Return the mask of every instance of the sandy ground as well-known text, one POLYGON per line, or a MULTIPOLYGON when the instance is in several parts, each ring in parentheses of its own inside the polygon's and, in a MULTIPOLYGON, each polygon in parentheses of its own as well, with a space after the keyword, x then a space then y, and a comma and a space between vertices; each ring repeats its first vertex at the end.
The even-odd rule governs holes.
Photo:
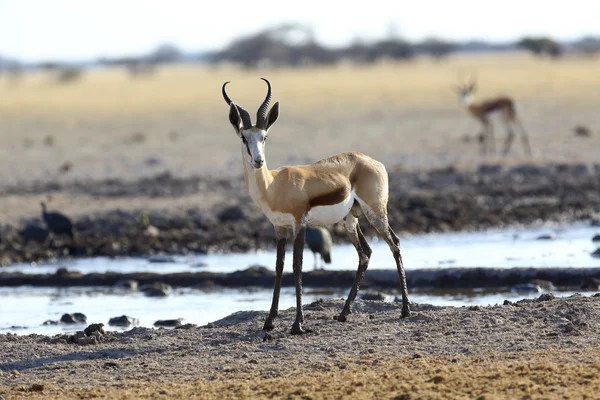
POLYGON ((413 305, 413 316, 400 320, 400 306, 394 303, 358 301, 348 322, 340 323, 332 319, 342 307, 342 301, 319 301, 305 306, 305 327, 314 331, 300 337, 288 333, 295 313, 292 308, 281 313, 274 331, 267 333, 261 330, 265 312, 240 312, 206 326, 172 330, 138 328, 122 333, 106 332, 97 343, 88 345, 67 344, 68 337, 0 335, 0 394, 4 399, 23 398, 371 398, 409 399, 426 398, 540 398, 595 398, 600 389, 600 353, 597 344, 600 339, 600 297, 575 296, 568 298, 543 297, 535 301, 485 307, 437 307, 413 305))

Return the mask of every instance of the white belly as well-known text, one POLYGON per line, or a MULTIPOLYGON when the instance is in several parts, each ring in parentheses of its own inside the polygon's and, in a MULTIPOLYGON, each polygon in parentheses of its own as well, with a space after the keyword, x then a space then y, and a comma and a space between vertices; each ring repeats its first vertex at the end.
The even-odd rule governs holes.
MULTIPOLYGON (((348 215, 356 197, 353 191, 350 196, 343 201, 334 205, 313 207, 304 217, 301 222, 303 227, 327 226, 339 222, 348 215)), ((295 220, 293 215, 285 213, 272 211, 266 204, 261 210, 275 226, 291 228, 295 229, 295 220)))
POLYGON ((354 192, 352 192, 350 196, 340 203, 334 205, 313 207, 308 213, 303 220, 303 226, 313 227, 316 226, 327 226, 338 222, 347 216, 354 202, 354 192))

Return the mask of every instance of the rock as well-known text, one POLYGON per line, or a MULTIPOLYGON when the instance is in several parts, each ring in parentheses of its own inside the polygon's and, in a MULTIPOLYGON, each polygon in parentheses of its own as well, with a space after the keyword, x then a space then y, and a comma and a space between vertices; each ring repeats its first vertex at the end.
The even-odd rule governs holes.
POLYGON ((360 296, 361 300, 378 301, 386 301, 387 297, 385 294, 377 292, 368 292, 360 296))
POLYGON ((79 331, 72 335, 67 338, 67 343, 73 343, 81 345, 89 345, 96 344, 102 341, 103 337, 105 333, 103 329, 104 324, 100 323, 91 324, 83 331, 79 331))
POLYGON ((204 262, 198 262, 190 265, 192 266, 190 267, 199 268, 203 268, 208 266, 208 264, 204 262))
POLYGON ((550 233, 548 234, 543 234, 537 237, 536 236, 536 240, 555 240, 557 236, 556 235, 555 233, 550 233))
POLYGON ((600 227, 600 218, 592 218, 590 221, 590 226, 595 227, 600 227))
POLYGON ((196 324, 188 323, 187 324, 183 324, 175 327, 175 329, 181 329, 185 330, 189 329, 193 329, 197 328, 197 326, 196 324))
POLYGON ((600 248, 597 248, 593 253, 592 251, 591 256, 596 258, 600 258, 600 248))
POLYGON ((147 260, 150 263, 172 263, 176 262, 174 257, 173 256, 165 255, 154 255, 149 257, 147 260))
POLYGON ((95 332, 98 332, 103 335, 105 332, 103 329, 104 324, 100 323, 94 323, 96 324, 91 324, 87 327, 85 328, 84 333, 84 334, 89 336, 95 332))
POLYGON ((555 299, 555 296, 552 294, 554 293, 547 293, 539 296, 535 301, 538 302, 550 301, 555 299))
POLYGON ((527 284, 522 284, 514 285, 511 289, 512 292, 521 293, 525 294, 526 293, 539 293, 543 291, 541 287, 538 285, 534 283, 525 283, 527 284))
POLYGON ((139 283, 138 285, 138 281, 134 280, 122 280, 124 281, 119 281, 113 286, 117 289, 121 289, 130 290, 134 291, 138 289, 139 283))
POLYGON ((144 230, 144 234, 147 236, 152 237, 157 237, 160 235, 160 231, 157 227, 150 225, 144 230))
POLYGON ((593 242, 599 242, 600 240, 600 234, 597 234, 593 236, 592 239, 593 242))
POLYGON ((70 324, 85 323, 87 322, 87 318, 84 314, 80 313, 75 313, 71 314, 63 314, 60 320, 61 323, 70 324))
POLYGON ((141 291, 148 297, 165 297, 169 295, 172 291, 172 287, 168 284, 161 282, 154 282, 154 283, 142 285, 139 289, 141 291))
POLYGON ((229 206, 217 213, 217 218, 222 222, 227 222, 229 221, 233 222, 238 221, 245 218, 245 214, 243 210, 240 206, 234 205, 236 206, 229 206))
POLYGON ((43 322, 42 325, 58 325, 60 322, 59 321, 47 320, 43 322))
POLYGON ((139 319, 131 317, 124 315, 120 316, 111 318, 108 323, 109 326, 113 326, 128 327, 134 325, 138 325, 139 323, 139 319))
POLYGON ((182 324, 183 318, 178 318, 178 319, 158 320, 154 323, 155 328, 156 327, 172 327, 176 328, 181 326, 182 324))
POLYGON ((583 137, 590 137, 591 135, 591 131, 588 127, 581 125, 576 125, 573 129, 573 131, 576 136, 583 137))

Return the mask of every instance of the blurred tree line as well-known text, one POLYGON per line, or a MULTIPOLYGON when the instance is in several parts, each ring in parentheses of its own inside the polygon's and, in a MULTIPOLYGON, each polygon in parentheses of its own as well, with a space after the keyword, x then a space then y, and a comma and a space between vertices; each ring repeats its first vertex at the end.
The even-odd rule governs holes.
POLYGON ((212 63, 230 62, 241 65, 247 68, 254 68, 264 66, 293 66, 298 67, 310 65, 329 65, 345 60, 360 64, 372 63, 382 59, 399 60, 409 60, 419 54, 427 54, 436 58, 443 58, 455 50, 456 43, 435 38, 428 39, 420 43, 412 44, 401 38, 391 37, 368 44, 360 41, 355 41, 346 47, 338 48, 328 48, 317 42, 311 29, 298 24, 286 24, 277 27, 266 29, 257 33, 241 37, 234 41, 224 49, 209 54, 207 60, 212 63))
POLYGON ((412 43, 398 36, 393 32, 386 38, 372 42, 357 40, 344 47, 336 48, 326 47, 317 41, 311 28, 298 24, 284 24, 240 37, 221 50, 208 53, 186 54, 176 46, 168 43, 160 45, 146 54, 126 57, 101 58, 92 62, 75 65, 71 63, 45 61, 34 64, 22 64, 17 60, 0 57, 0 76, 4 75, 7 81, 17 82, 27 69, 40 69, 48 72, 57 82, 64 83, 74 81, 81 77, 85 68, 92 65, 124 67, 133 78, 152 76, 160 65, 184 62, 199 62, 215 64, 224 63, 232 63, 247 68, 276 67, 301 67, 319 65, 330 65, 345 61, 357 64, 368 64, 383 60, 393 60, 408 61, 417 56, 425 55, 440 61, 455 52, 507 51, 521 49, 528 51, 537 57, 560 58, 566 53, 594 57, 600 53, 600 37, 586 36, 576 41, 561 43, 550 37, 525 37, 515 42, 500 44, 494 44, 481 41, 472 41, 457 43, 439 38, 429 38, 419 42, 412 43))

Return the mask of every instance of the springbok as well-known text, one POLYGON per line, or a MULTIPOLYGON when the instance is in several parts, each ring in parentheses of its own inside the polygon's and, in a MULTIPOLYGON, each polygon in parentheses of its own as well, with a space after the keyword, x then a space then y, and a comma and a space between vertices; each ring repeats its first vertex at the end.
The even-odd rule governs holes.
POLYGON ((473 117, 479 121, 483 126, 483 130, 479 136, 479 140, 481 145, 481 153, 485 154, 489 152, 495 153, 495 141, 493 133, 493 129, 490 118, 494 113, 499 113, 506 130, 506 136, 503 151, 503 155, 508 154, 515 135, 513 127, 517 127, 521 134, 521 138, 523 146, 527 154, 531 155, 531 150, 528 135, 520 121, 517 114, 517 110, 515 102, 510 97, 497 97, 477 102, 472 98, 477 86, 473 80, 470 84, 460 85, 457 87, 462 103, 473 117))
POLYGON ((293 249, 293 268, 296 291, 296 317, 291 329, 291 334, 301 334, 305 332, 302 326, 304 319, 302 307, 302 273, 303 253, 306 227, 325 226, 344 220, 345 229, 358 254, 359 262, 354 282, 344 306, 337 320, 345 322, 367 268, 372 251, 358 225, 358 217, 364 214, 369 222, 386 242, 393 253, 399 277, 402 296, 402 317, 408 317, 410 313, 405 274, 399 246, 399 239, 389 225, 387 213, 388 191, 388 175, 383 164, 358 152, 344 153, 330 157, 309 165, 289 166, 274 170, 267 169, 265 154, 265 144, 269 130, 279 117, 279 101, 267 112, 271 98, 271 83, 262 77, 268 87, 265 99, 257 111, 256 125, 252 125, 251 118, 247 111, 232 101, 226 91, 227 81, 222 85, 222 95, 229 106, 229 120, 241 141, 241 152, 246 188, 250 196, 274 226, 277 243, 276 274, 271 309, 262 329, 269 330, 274 328, 273 320, 277 317, 281 282, 288 230, 292 230, 294 240, 293 249))

